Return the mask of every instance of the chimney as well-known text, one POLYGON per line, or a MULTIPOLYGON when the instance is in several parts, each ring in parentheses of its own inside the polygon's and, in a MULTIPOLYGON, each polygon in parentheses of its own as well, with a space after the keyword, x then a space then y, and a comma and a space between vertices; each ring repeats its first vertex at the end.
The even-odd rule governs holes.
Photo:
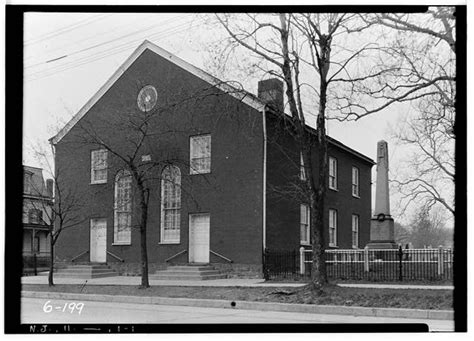
POLYGON ((264 80, 258 82, 258 98, 265 102, 275 110, 279 112, 283 113, 283 107, 284 109, 283 100, 283 82, 275 78, 264 80))
POLYGON ((47 179, 46 181, 46 185, 47 193, 50 198, 53 198, 54 190, 53 191, 54 185, 54 181, 51 179, 47 179))

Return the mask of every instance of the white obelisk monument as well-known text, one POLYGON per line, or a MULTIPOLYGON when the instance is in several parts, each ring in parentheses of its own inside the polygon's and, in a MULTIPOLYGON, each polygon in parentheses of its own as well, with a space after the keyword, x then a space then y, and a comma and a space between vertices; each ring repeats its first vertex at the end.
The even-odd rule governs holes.
POLYGON ((374 214, 371 220, 370 229, 370 241, 366 246, 372 249, 378 249, 397 248, 394 239, 394 221, 390 214, 389 192, 388 173, 389 166, 388 157, 388 146, 387 142, 382 140, 377 143, 377 167, 376 169, 377 175, 375 203, 375 207, 374 214))

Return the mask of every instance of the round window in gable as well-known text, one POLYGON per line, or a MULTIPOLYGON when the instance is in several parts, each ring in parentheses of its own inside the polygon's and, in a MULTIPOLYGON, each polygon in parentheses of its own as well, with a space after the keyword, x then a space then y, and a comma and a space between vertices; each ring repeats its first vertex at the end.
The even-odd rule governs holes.
POLYGON ((151 85, 147 85, 141 89, 138 95, 137 102, 139 109, 144 112, 147 112, 152 110, 156 104, 157 100, 157 92, 155 88, 151 85))

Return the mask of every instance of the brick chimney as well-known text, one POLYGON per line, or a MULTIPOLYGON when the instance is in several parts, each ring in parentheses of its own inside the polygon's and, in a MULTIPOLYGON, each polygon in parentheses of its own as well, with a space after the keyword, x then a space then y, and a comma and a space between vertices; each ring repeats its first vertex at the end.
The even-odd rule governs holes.
POLYGON ((54 181, 51 179, 47 179, 46 181, 46 185, 47 193, 50 198, 53 198, 54 190, 54 181))
POLYGON ((283 102, 283 82, 275 78, 264 80, 258 82, 258 98, 265 102, 277 111, 282 112, 284 107, 283 102))

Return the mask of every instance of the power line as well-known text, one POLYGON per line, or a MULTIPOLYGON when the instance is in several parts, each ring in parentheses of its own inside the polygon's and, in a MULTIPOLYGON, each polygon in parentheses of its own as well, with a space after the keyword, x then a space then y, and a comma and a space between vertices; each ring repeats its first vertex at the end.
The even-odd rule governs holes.
MULTIPOLYGON (((151 29, 161 26, 168 23, 169 21, 174 20, 178 17, 174 17, 167 20, 157 25, 154 24, 141 29, 131 33, 112 39, 108 41, 97 44, 78 50, 65 54, 69 57, 89 50, 109 44, 113 42, 133 35, 144 32, 151 29)), ((27 69, 41 65, 46 63, 49 61, 43 61, 35 64, 29 65, 24 68, 27 69)))
MULTIPOLYGON (((127 42, 100 52, 60 65, 47 70, 42 70, 26 76, 27 77, 32 77, 39 76, 35 78, 25 80, 28 82, 37 80, 74 68, 117 54, 127 50, 136 45, 137 42, 143 40, 143 38, 139 38, 127 42)), ((149 40, 158 39, 164 36, 169 36, 186 31, 187 30, 195 27, 203 20, 198 20, 197 22, 184 29, 181 28, 191 23, 191 21, 170 28, 163 31, 154 33, 147 37, 149 40)))
POLYGON ((53 31, 44 34, 37 37, 24 42, 24 46, 29 45, 36 44, 45 40, 47 40, 57 36, 78 28, 91 23, 102 19, 111 15, 112 14, 99 14, 99 15, 81 20, 75 23, 53 31))
MULTIPOLYGON (((48 70, 42 70, 29 75, 27 77, 39 75, 45 74, 45 73, 49 75, 49 71, 55 72, 59 72, 85 64, 105 57, 119 53, 128 49, 136 45, 136 42, 139 42, 143 40, 143 38, 139 38, 111 48, 104 51, 100 51, 94 54, 80 58, 75 60, 52 68, 48 70), (107 55, 107 52, 116 50, 124 46, 124 48, 107 55), (95 58, 96 56, 100 56, 99 58, 95 58)), ((186 26, 190 23, 186 21, 186 23, 173 27, 161 32, 158 32, 147 37, 147 38, 151 39, 157 35, 162 35, 166 33, 170 35, 181 32, 173 29, 184 27, 182 26, 186 26), (167 32, 171 30, 175 31, 167 32)))
MULTIPOLYGON (((100 36, 102 36, 105 34, 110 34, 112 30, 118 28, 116 27, 112 27, 108 30, 103 32, 97 33, 93 32, 95 33, 91 36, 88 36, 82 39, 78 40, 74 40, 72 43, 64 45, 48 51, 45 55, 49 55, 59 50, 61 50, 67 47, 68 48, 71 46, 77 46, 79 43, 93 39, 95 39, 100 36)), ((24 60, 26 61, 31 59, 37 57, 35 54, 31 53, 30 52, 30 56, 26 57, 24 60)), ((122 28, 127 27, 135 23, 138 19, 137 19, 126 25, 121 25, 118 27, 122 28)), ((142 20, 150 17, 154 15, 153 14, 148 16, 144 18, 138 18, 142 20)))

